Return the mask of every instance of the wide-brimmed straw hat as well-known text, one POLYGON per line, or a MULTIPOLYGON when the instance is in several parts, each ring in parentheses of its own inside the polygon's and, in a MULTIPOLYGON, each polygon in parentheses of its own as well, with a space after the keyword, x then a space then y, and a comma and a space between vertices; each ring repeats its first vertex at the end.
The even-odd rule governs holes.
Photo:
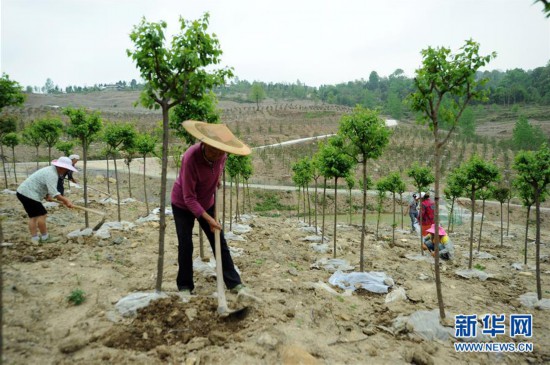
POLYGON ((65 157, 60 157, 59 159, 55 160, 52 161, 52 164, 58 167, 64 168, 68 170, 74 171, 74 172, 78 171, 72 164, 72 162, 70 158, 63 156, 65 157))
POLYGON ((225 124, 214 124, 191 120, 186 120, 182 124, 186 131, 202 142, 225 152, 240 155, 248 155, 251 153, 251 149, 234 135, 225 124))
POLYGON ((80 160, 80 156, 77 154, 73 154, 67 157, 72 160, 74 159, 79 160, 80 160))
MULTIPOLYGON (((435 233, 435 224, 432 224, 430 228, 425 231, 428 233, 436 234, 435 233)), ((439 230, 439 236, 443 236, 447 235, 445 230, 440 225, 439 230)))

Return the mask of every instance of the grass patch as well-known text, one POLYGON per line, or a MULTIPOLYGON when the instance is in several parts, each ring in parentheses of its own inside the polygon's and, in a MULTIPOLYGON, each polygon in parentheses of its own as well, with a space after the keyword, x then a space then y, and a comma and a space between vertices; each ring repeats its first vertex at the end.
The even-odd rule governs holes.
POLYGON ((80 289, 74 289, 67 298, 67 301, 72 304, 76 306, 81 304, 86 300, 86 296, 84 291, 80 289))
POLYGON ((274 193, 266 192, 257 193, 257 198, 260 200, 256 204, 254 210, 257 212, 265 212, 277 210, 292 210, 293 207, 285 205, 280 202, 280 197, 274 193))

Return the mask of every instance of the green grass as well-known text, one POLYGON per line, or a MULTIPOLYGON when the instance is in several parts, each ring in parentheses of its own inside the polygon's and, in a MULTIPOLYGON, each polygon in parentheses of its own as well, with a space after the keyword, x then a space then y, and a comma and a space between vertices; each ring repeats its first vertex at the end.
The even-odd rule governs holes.
POLYGON ((78 288, 73 290, 67 298, 67 301, 72 304, 76 306, 81 304, 86 300, 86 296, 84 291, 78 288))

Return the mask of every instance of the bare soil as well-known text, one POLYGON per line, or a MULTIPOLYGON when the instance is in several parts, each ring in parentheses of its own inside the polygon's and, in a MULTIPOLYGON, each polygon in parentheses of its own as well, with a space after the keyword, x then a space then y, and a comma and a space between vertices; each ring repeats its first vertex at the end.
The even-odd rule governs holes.
MULTIPOLYGON (((455 314, 532 313, 534 318, 533 353, 467 354, 455 352, 451 341, 441 342, 425 341, 409 331, 397 331, 392 324, 398 316, 437 308, 433 263, 408 259, 404 255, 418 252, 419 239, 405 231, 397 230, 396 242, 392 245, 390 225, 382 224, 379 239, 375 238, 373 225, 367 228, 365 248, 365 271, 382 271, 394 279, 396 288, 404 288, 408 299, 385 304, 385 295, 359 290, 349 297, 341 289, 333 287, 337 294, 332 294, 317 284, 327 282, 332 273, 312 265, 320 259, 333 257, 332 250, 318 254, 304 238, 312 234, 300 230, 298 218, 284 216, 285 212, 268 212, 263 216, 257 215, 247 222, 253 230, 243 235, 245 242, 231 241, 230 246, 243 253, 233 256, 245 283, 263 302, 238 302, 234 294, 227 292, 230 307, 249 306, 250 312, 243 320, 225 321, 216 315, 215 278, 195 274, 196 292, 187 303, 177 295, 175 283, 177 268, 177 241, 172 218, 167 221, 163 290, 170 296, 152 303, 131 319, 118 316, 114 304, 132 292, 154 292, 157 268, 158 243, 158 222, 144 223, 126 231, 112 230, 109 240, 89 237, 67 240, 67 233, 84 227, 83 213, 59 207, 50 209, 49 224, 51 234, 63 238, 60 242, 40 245, 29 244, 25 213, 14 195, 0 194, 5 241, 10 244, 3 248, 4 304, 4 348, 6 364, 122 363, 143 364, 179 363, 192 364, 297 364, 373 363, 378 364, 432 363, 443 364, 544 363, 550 361, 550 312, 524 307, 518 296, 536 289, 533 269, 514 270, 511 263, 522 262, 524 228, 521 221, 513 220, 504 247, 500 246, 500 222, 496 207, 488 207, 481 250, 496 256, 491 260, 473 259, 494 278, 484 281, 463 279, 455 274, 456 269, 467 268, 468 224, 457 226, 451 236, 456 248, 455 259, 441 262, 443 289, 447 317, 452 325, 455 314), (69 303, 67 297, 78 287, 85 292, 86 301, 78 307, 69 303)), ((337 232, 337 257, 345 259, 359 271, 360 228, 342 223, 337 232)), ((144 203, 134 202, 123 206, 122 220, 134 222, 145 211, 144 203)), ((116 221, 116 206, 99 204, 100 193, 91 193, 91 207, 106 210, 109 221, 116 221)), ((544 296, 549 294, 550 265, 547 259, 541 265, 544 296)), ((545 228, 542 238, 541 255, 548 257, 550 235, 545 228)), ((81 190, 73 188, 68 196, 74 200, 81 199, 81 190)), ((534 264, 534 245, 529 243, 528 262, 534 264)), ((326 222, 330 248, 332 244, 332 223, 326 222)), ((502 342, 521 341, 499 335, 495 340, 502 342)), ((92 226, 96 218, 90 215, 92 226)), ((104 188, 94 183, 91 187, 104 188)))

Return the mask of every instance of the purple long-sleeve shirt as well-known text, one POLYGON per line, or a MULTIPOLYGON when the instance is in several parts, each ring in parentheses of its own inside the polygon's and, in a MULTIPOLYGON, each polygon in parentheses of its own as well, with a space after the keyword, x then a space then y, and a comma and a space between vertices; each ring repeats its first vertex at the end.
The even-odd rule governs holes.
POLYGON ((201 147, 203 143, 197 143, 189 148, 184 154, 179 175, 174 184, 171 194, 171 203, 178 207, 190 211, 198 218, 209 208, 214 204, 214 195, 227 158, 226 154, 221 158, 211 164, 204 158, 201 147))

